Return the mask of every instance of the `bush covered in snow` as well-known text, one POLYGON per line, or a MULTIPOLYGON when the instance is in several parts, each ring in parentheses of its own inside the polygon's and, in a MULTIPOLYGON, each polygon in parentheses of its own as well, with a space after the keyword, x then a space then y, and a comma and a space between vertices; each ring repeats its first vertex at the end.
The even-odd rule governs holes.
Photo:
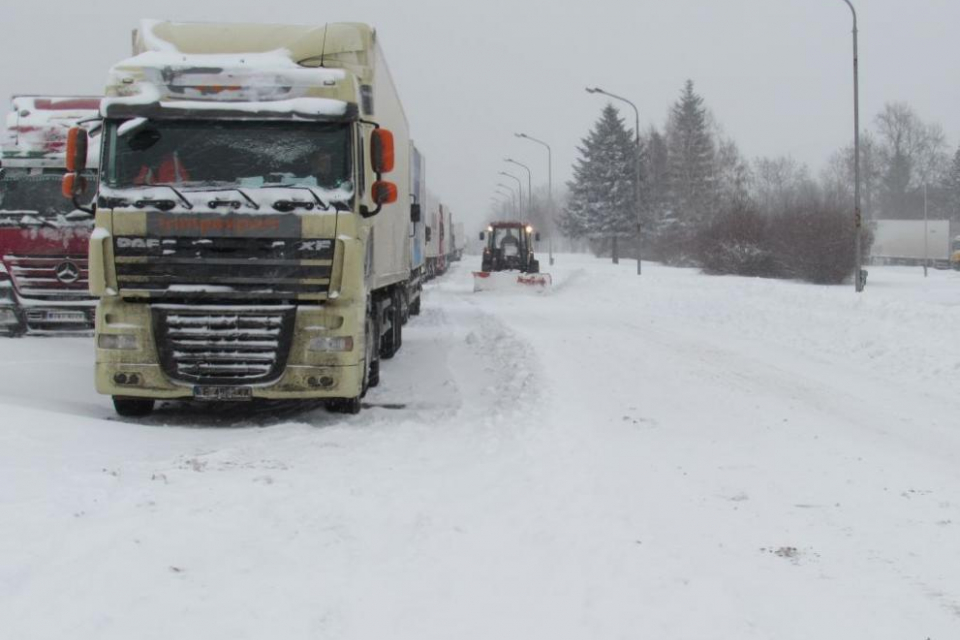
POLYGON ((711 274, 733 274, 760 277, 779 277, 782 271, 773 246, 771 221, 757 210, 749 201, 740 201, 718 214, 699 236, 697 241, 699 263, 704 271, 711 274))
MULTIPOLYGON (((774 218, 774 246, 785 276, 819 284, 839 284, 851 276, 855 268, 855 229, 849 208, 835 203, 820 201, 807 201, 790 208, 774 218)), ((873 239, 868 227, 864 227, 862 239, 862 255, 867 256, 873 239)))
MULTIPOLYGON (((711 223, 698 234, 697 258, 704 272, 712 274, 730 274, 758 277, 793 278, 819 284, 838 284, 847 279, 855 269, 855 230, 848 208, 812 194, 778 212, 764 212, 749 200, 740 200, 716 215, 711 223)), ((864 229, 862 253, 866 256, 872 243, 872 235, 864 229)))

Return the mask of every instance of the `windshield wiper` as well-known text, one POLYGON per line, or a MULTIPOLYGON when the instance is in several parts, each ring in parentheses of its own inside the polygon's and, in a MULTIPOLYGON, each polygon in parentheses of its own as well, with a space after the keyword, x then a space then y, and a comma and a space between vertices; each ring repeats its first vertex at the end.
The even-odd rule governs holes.
POLYGON ((294 210, 298 208, 303 208, 309 211, 314 209, 317 206, 312 202, 300 200, 285 200, 281 199, 274 202, 272 206, 278 211, 286 213, 294 210))
MULTIPOLYGON (((152 205, 163 210, 169 210, 177 206, 171 200, 165 199, 140 199, 134 202, 134 206, 138 208, 142 208, 147 205, 152 205)), ((134 187, 138 189, 156 188, 160 187, 167 188, 174 192, 183 204, 184 208, 190 210, 194 208, 190 201, 186 199, 180 191, 171 185, 167 184, 157 184, 155 185, 145 185, 134 187)))
POLYGON ((152 206, 162 211, 170 211, 176 207, 176 201, 169 199, 138 199, 132 205, 137 208, 143 208, 146 206, 152 206))
POLYGON ((193 209, 193 205, 185 197, 180 191, 172 186, 167 184, 157 186, 163 186, 168 188, 174 192, 179 198, 184 205, 184 209, 185 208, 189 210, 193 209))
POLYGON ((325 211, 329 210, 330 206, 323 202, 311 187, 303 185, 295 185, 287 184, 285 185, 269 185, 269 188, 291 189, 304 190, 310 193, 314 200, 317 206, 325 211))
POLYGON ((242 197, 246 200, 250 207, 255 210, 259 210, 260 206, 245 192, 241 189, 237 187, 234 187, 229 190, 233 190, 241 194, 242 197))

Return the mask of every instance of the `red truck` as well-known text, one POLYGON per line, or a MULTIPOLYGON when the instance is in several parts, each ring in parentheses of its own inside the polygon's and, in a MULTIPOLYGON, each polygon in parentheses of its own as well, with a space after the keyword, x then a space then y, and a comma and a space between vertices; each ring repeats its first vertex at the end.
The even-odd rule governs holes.
MULTIPOLYGON (((15 336, 31 333, 85 332, 93 329, 95 301, 88 292, 88 243, 93 225, 93 217, 75 206, 61 194, 61 181, 65 171, 66 138, 70 128, 85 120, 94 120, 99 114, 100 98, 16 96, 0 143, 0 303, 0 335, 15 336)), ((88 167, 98 167, 98 145, 90 144, 88 167)), ((93 183, 97 175, 94 169, 86 178, 93 183)))

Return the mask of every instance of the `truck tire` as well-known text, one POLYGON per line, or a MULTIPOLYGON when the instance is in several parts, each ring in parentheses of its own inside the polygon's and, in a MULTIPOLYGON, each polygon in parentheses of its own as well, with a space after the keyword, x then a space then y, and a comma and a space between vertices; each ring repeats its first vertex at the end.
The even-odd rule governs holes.
POLYGON ((366 326, 367 337, 367 341, 369 351, 365 353, 365 363, 367 368, 366 375, 365 387, 363 395, 366 393, 366 389, 378 386, 380 382, 380 335, 378 318, 373 305, 368 303, 367 328, 366 326))
POLYGON ((383 359, 392 359, 402 346, 402 329, 400 296, 396 288, 391 295, 391 303, 385 314, 389 316, 391 329, 381 337, 380 357, 383 359))
POLYGON ((362 404, 360 396, 353 398, 334 398, 326 401, 326 407, 329 412, 333 413, 353 415, 359 414, 362 408, 362 404))
POLYGON ((149 415, 153 412, 155 405, 155 401, 151 399, 134 398, 117 396, 112 397, 115 410, 118 415, 125 417, 144 417, 149 415))
POLYGON ((420 315, 421 311, 421 303, 422 293, 417 296, 413 303, 410 306, 410 315, 415 316, 420 315))

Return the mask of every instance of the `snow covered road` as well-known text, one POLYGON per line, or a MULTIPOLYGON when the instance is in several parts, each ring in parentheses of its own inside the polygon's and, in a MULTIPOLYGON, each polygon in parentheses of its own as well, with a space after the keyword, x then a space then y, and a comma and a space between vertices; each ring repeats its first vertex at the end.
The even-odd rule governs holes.
POLYGON ((382 385, 368 395, 369 408, 348 419, 314 407, 271 406, 227 411, 170 404, 146 422, 121 422, 92 390, 90 345, 83 339, 25 339, 0 341, 0 635, 15 638, 736 638, 950 639, 960 637, 960 312, 960 274, 872 268, 867 292, 858 298, 847 288, 712 276, 648 265, 638 279, 630 262, 617 267, 583 256, 559 256, 550 295, 472 294, 468 259, 426 292, 424 314, 409 324, 402 353, 384 366, 382 385))

